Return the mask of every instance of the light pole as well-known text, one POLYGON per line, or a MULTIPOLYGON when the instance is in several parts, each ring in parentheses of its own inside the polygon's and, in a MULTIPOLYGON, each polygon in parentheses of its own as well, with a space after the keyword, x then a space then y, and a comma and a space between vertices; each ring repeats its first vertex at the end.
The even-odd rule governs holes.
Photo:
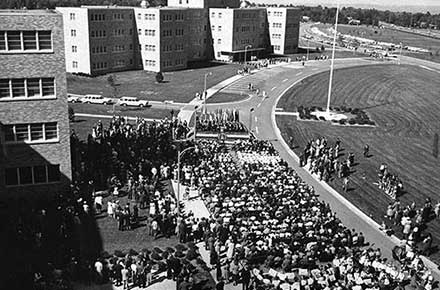
POLYGON ((204 111, 206 114, 206 103, 207 87, 207 77, 210 75, 212 75, 212 72, 207 72, 209 73, 205 73, 204 78, 204 89, 203 93, 204 99, 204 111))
POLYGON ((338 23, 339 11, 339 0, 337 3, 336 14, 335 25, 333 41, 332 54, 331 64, 330 75, 328 93, 327 106, 326 111, 329 116, 330 114, 330 103, 331 99, 332 83, 333 79, 334 61, 335 51, 337 32, 338 23))
POLYGON ((244 61, 246 65, 247 63, 247 56, 246 58, 247 54, 247 50, 248 48, 252 48, 252 45, 246 45, 244 49, 244 61))
POLYGON ((254 112, 254 108, 251 108, 249 112, 250 112, 249 115, 249 134, 251 134, 252 130, 252 113, 254 112))
POLYGON ((308 62, 309 58, 309 39, 307 39, 307 57, 306 59, 308 62))
POLYGON ((402 50, 403 46, 402 42, 400 42, 400 46, 399 59, 399 64, 400 66, 401 60, 402 50))
POLYGON ((180 147, 179 146, 178 157, 178 165, 177 180, 178 184, 177 185, 177 197, 176 195, 177 203, 177 214, 179 217, 180 213, 180 177, 181 159, 182 155, 192 149, 194 149, 197 154, 198 149, 196 145, 195 146, 186 148, 182 151, 180 151, 180 147))

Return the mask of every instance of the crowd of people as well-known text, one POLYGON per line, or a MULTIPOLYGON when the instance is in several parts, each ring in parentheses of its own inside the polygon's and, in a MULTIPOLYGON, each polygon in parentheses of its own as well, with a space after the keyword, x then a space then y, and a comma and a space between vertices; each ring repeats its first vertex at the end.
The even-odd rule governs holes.
POLYGON ((348 192, 349 186, 349 177, 351 169, 354 165, 355 160, 355 156, 353 152, 348 153, 347 158, 343 159, 340 154, 342 150, 341 145, 341 141, 338 137, 334 145, 329 145, 326 138, 322 137, 308 142, 299 157, 300 159, 300 166, 304 166, 309 169, 311 173, 318 175, 319 179, 328 182, 334 175, 343 180, 343 190, 348 192))
POLYGON ((228 110, 218 109, 214 111, 209 111, 201 114, 197 119, 197 125, 196 132, 213 132, 220 133, 218 132, 231 133, 242 133, 247 132, 247 128, 240 120, 240 115, 238 110, 228 110))
MULTIPOLYGON (((440 202, 434 205, 428 197, 421 208, 417 208, 415 201, 411 204, 404 207, 398 199, 397 199, 388 205, 386 213, 386 216, 389 221, 394 227, 400 229, 404 238, 410 246, 416 249, 420 253, 428 257, 432 252, 433 247, 432 244, 432 234, 426 231, 428 222, 434 219, 438 219, 440 216, 440 202)), ((383 221, 382 228, 387 231, 392 229, 383 221)))
POLYGON ((398 197, 402 195, 403 191, 403 183, 400 178, 396 175, 390 173, 386 164, 381 164, 378 175, 378 187, 394 200, 398 197))
POLYGON ((177 139, 183 139, 190 130, 186 122, 182 122, 177 119, 171 120, 165 119, 159 122, 147 122, 139 117, 133 124, 122 117, 113 117, 107 127, 99 120, 88 136, 86 142, 81 142, 75 132, 71 133, 73 176, 74 181, 85 182, 93 179, 95 187, 111 187, 111 191, 116 186, 126 184, 131 177, 134 186, 142 181, 153 180, 158 168, 166 166, 175 159, 177 152, 172 140, 177 139))
MULTIPOLYGON (((432 275, 424 266, 416 252, 411 256, 406 257, 405 267, 398 267, 381 256, 380 250, 368 246, 362 233, 358 233, 345 227, 331 210, 327 204, 319 200, 311 187, 304 183, 300 178, 275 152, 269 142, 253 140, 240 142, 228 150, 212 142, 199 143, 200 154, 195 158, 186 160, 187 165, 192 167, 196 177, 196 183, 212 216, 210 226, 206 228, 204 235, 206 248, 210 251, 210 263, 216 268, 217 278, 222 281, 242 282, 245 289, 392 289, 400 287, 409 280, 416 276, 417 283, 426 289, 432 288, 433 282, 432 275), (219 258, 224 251, 227 258, 219 258)), ((325 141, 318 141, 312 148, 321 152, 328 151, 325 141)), ((324 156, 315 152, 312 156, 324 156)))

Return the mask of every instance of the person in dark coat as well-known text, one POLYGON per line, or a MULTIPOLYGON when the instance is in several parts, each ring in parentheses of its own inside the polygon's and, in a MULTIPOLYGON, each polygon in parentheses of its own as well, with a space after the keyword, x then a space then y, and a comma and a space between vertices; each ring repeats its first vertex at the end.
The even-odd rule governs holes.
POLYGON ((243 288, 241 289, 246 290, 247 290, 249 286, 251 275, 249 270, 247 266, 246 266, 244 267, 243 267, 240 274, 241 278, 241 280, 243 288))

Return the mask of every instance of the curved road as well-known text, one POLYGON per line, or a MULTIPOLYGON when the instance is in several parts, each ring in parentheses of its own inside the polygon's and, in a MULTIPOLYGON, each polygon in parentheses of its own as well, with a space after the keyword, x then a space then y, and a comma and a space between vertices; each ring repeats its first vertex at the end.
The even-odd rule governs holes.
MULTIPOLYGON (((236 108, 240 110, 241 119, 245 124, 249 124, 249 117, 251 117, 252 129, 257 138, 271 141, 280 154, 298 173, 304 181, 313 186, 321 199, 330 204, 331 208, 348 228, 353 228, 363 233, 368 241, 381 249, 383 256, 391 259, 391 249, 401 242, 396 238, 387 236, 378 229, 378 224, 346 200, 328 185, 318 180, 304 169, 298 166, 298 158, 289 148, 282 138, 279 130, 275 122, 275 111, 278 100, 292 87, 305 78, 315 74, 329 70, 330 61, 310 61, 303 67, 294 64, 276 67, 258 72, 257 74, 266 73, 266 78, 259 90, 267 92, 268 98, 263 100, 262 97, 253 97, 247 100, 234 103, 212 104, 208 106, 208 110, 220 108, 236 108), (250 113, 252 107, 254 112, 250 113)), ((345 67, 367 65, 382 63, 386 66, 387 62, 380 62, 367 59, 336 59, 335 64, 335 69, 345 67)), ((438 71, 440 75, 440 64, 411 58, 402 58, 401 63, 421 66, 426 69, 438 71)), ((429 261, 425 261, 433 271, 438 281, 440 277, 440 272, 437 265, 429 261)), ((252 75, 248 80, 252 82, 252 75)))

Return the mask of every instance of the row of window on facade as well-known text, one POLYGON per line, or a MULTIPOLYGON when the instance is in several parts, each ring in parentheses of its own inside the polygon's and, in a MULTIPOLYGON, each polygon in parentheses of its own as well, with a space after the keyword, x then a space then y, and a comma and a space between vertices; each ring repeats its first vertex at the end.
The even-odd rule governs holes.
POLYGON ((52 50, 52 38, 51 31, 0 31, 0 51, 43 51, 52 50))
POLYGON ((162 62, 163 67, 169 67, 183 65, 185 64, 185 60, 183 59, 176 59, 176 61, 175 59, 173 63, 173 60, 166 60, 162 62))
POLYGON ((31 98, 46 97, 50 97, 55 95, 55 83, 54 78, 29 78, 25 79, 21 78, 22 79, 0 79, 0 100, 6 98, 31 98))
MULTIPOLYGON (((280 12, 274 11, 272 15, 273 16, 277 17, 281 17, 283 16, 283 12, 280 12)), ((271 11, 268 11, 267 14, 269 16, 271 16, 271 11)))
MULTIPOLYGON (((144 34, 145 32, 145 36, 155 36, 155 30, 147 29, 145 29, 144 34)), ((142 35, 142 29, 138 29, 138 35, 142 35)))
MULTIPOLYGON (((171 29, 167 29, 162 31, 162 36, 166 37, 174 35, 173 34, 173 30, 171 29)), ((176 36, 180 36, 184 35, 184 29, 177 29, 175 30, 175 34, 176 36)))
POLYGON ((183 43, 179 43, 174 45, 174 49, 173 50, 173 45, 171 44, 167 45, 163 45, 163 47, 162 51, 164 52, 179 51, 183 51, 184 49, 184 45, 183 43))
POLYGON ((43 164, 45 165, 30 166, 14 168, 5 168, 5 186, 18 186, 23 185, 42 184, 55 183, 60 181, 60 166, 51 164, 43 164))
MULTIPOLYGON (((92 65, 92 69, 95 70, 100 70, 107 69, 108 67, 108 63, 106 62, 93 62, 92 65)), ((127 64, 125 60, 118 59, 120 60, 115 60, 114 59, 112 68, 118 68, 125 67, 127 64)), ((72 66, 73 68, 77 68, 78 67, 78 63, 77 61, 73 61, 72 66)), ((129 59, 129 65, 133 65, 133 59, 129 59)))
POLYGON ((5 143, 34 143, 47 142, 58 141, 58 127, 56 122, 50 122, 46 123, 19 124, 17 124, 4 126, 5 134, 5 143))

